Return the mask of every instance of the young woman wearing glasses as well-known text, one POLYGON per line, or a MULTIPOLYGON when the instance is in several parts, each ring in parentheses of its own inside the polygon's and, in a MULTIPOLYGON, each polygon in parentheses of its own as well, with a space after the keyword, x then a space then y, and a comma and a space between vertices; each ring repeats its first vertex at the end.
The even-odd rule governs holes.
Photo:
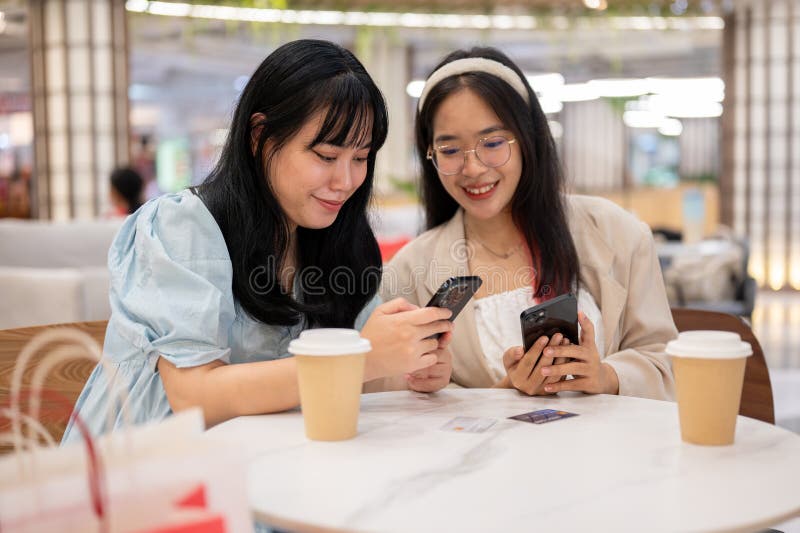
POLYGON ((421 195, 428 231, 401 250, 386 267, 381 292, 385 299, 401 294, 416 304, 425 304, 442 281, 453 275, 478 275, 485 281, 474 299, 459 315, 451 348, 452 365, 434 374, 427 369, 370 385, 374 388, 438 387, 448 380, 466 387, 514 387, 528 394, 551 394, 567 390, 669 399, 673 394, 673 377, 663 350, 666 342, 676 336, 649 227, 612 203, 598 198, 567 195, 557 153, 543 110, 520 69, 504 54, 492 48, 476 48, 449 54, 430 74, 419 101, 416 122, 416 144, 422 163, 421 195), (523 353, 519 316, 524 309, 569 291, 578 296, 581 345, 569 345, 560 334, 540 338, 527 353, 523 353), (533 368, 540 354, 543 360, 533 368))
MULTIPOLYGON (((217 167, 200 187, 153 199, 126 220, 109 251, 111 317, 105 337, 104 354, 114 374, 95 369, 77 402, 76 411, 96 434, 115 429, 125 420, 112 389, 123 386, 128 396, 127 411, 134 423, 157 420, 186 407, 201 406, 208 426, 236 416, 282 411, 299 405, 295 361, 287 352, 288 342, 310 327, 355 327, 373 344, 365 366, 365 379, 400 374, 437 364, 437 355, 450 339, 449 311, 435 308, 419 309, 398 298, 382 304, 377 296, 381 264, 378 245, 367 221, 366 211, 371 194, 376 154, 387 136, 387 113, 382 95, 359 61, 348 51, 331 42, 304 39, 280 46, 259 65, 241 94, 217 167), (445 332, 438 340, 430 336, 445 332)), ((79 438, 69 425, 64 440, 79 438)))

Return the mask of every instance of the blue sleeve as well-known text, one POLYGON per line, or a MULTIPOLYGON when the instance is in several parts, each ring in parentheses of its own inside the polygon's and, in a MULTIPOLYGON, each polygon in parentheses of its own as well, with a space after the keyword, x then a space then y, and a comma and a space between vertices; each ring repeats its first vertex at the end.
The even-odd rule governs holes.
POLYGON ((106 354, 115 362, 145 356, 154 366, 159 354, 178 367, 189 367, 229 358, 229 333, 235 317, 235 310, 232 292, 232 269, 225 241, 217 224, 200 199, 188 192, 160 197, 147 203, 126 221, 112 244, 109 254, 109 269, 111 273, 110 301, 112 309, 105 349, 106 354))
POLYGON ((376 307, 382 303, 380 296, 376 294, 364 307, 357 316, 354 324, 354 328, 360 331, 362 330, 366 322, 374 311, 376 307))

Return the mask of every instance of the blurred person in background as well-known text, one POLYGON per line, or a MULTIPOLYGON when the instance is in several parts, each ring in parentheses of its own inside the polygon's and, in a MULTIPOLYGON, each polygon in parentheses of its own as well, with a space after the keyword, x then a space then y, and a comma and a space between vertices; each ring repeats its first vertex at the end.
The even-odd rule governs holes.
MULTIPOLYGON (((421 306, 433 295, 439 280, 429 275, 420 278, 417 273, 437 270, 448 275, 483 274, 484 284, 457 319, 452 345, 452 382, 465 387, 513 387, 527 394, 552 394, 566 390, 667 399, 673 398, 673 379, 664 344, 678 335, 671 316, 651 232, 647 226, 616 205, 601 198, 567 195, 556 147, 538 99, 518 66, 493 47, 452 52, 437 66, 427 80, 419 100, 415 132, 418 156, 422 162, 421 200, 425 210, 427 231, 398 252, 385 268, 381 295, 385 299, 401 294, 421 306), (580 344, 567 344, 559 332, 550 338, 540 337, 526 354, 521 345, 520 313, 530 307, 570 291, 578 297, 580 344)), ((429 377, 429 368, 371 385, 371 389, 400 388, 429 377)))
MULTIPOLYGON (((283 411, 300 405, 296 367, 287 350, 290 341, 311 327, 356 328, 372 344, 365 363, 365 379, 382 378, 438 364, 451 336, 450 310, 417 307, 400 298, 382 304, 377 294, 380 281, 381 254, 367 219, 367 207, 371 199, 376 155, 387 135, 388 119, 384 98, 360 62, 346 49, 327 41, 299 40, 280 46, 261 63, 242 92, 218 164, 201 186, 151 199, 124 222, 109 251, 111 315, 102 352, 113 374, 97 366, 76 403, 76 412, 96 435, 123 425, 125 418, 113 392, 117 386, 127 390, 127 412, 134 423, 159 420, 178 410, 201 407, 208 427, 237 416, 283 411), (353 276, 351 285, 339 286, 342 274, 353 276)), ((64 441, 80 438, 72 423, 65 432, 64 441)))
POLYGON ((131 165, 142 177, 144 181, 144 199, 147 200, 157 197, 161 194, 158 183, 156 171, 156 155, 153 147, 154 144, 152 136, 148 134, 142 134, 133 151, 133 157, 131 165))
POLYGON ((110 178, 110 188, 109 192, 113 216, 126 216, 134 213, 142 204, 142 199, 144 188, 144 180, 137 171, 129 167, 120 167, 113 171, 110 178))

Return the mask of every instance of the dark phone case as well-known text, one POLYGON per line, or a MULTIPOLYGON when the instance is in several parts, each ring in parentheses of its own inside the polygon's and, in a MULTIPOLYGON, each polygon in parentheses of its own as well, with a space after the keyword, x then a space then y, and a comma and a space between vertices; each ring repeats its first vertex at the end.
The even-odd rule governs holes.
MULTIPOLYGON (((458 277, 452 277, 445 281, 439 288, 425 307, 439 307, 451 309, 452 314, 449 320, 454 321, 457 316, 482 284, 482 280, 477 276, 462 276, 458 277)), ((441 334, 438 334, 434 337, 438 338, 441 334)))
MULTIPOLYGON (((573 294, 567 293, 523 311, 520 316, 524 350, 528 351, 540 336, 552 337, 556 333, 560 333, 574 344, 579 344, 577 316, 577 300, 573 294), (540 310, 543 314, 539 314, 540 310)), ((534 365, 534 369, 541 358, 541 353, 534 365)))

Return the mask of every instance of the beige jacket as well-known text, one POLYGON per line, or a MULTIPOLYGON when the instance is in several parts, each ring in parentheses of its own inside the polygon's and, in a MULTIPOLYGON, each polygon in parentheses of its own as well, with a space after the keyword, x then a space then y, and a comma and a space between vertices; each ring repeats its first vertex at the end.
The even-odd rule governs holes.
MULTIPOLYGON (((582 287, 592 295, 602 313, 605 343, 605 360, 618 374, 620 395, 672 400, 674 396, 674 383, 669 361, 664 352, 666 342, 678 336, 672 318, 650 229, 616 204, 601 198, 585 196, 567 196, 568 222, 577 251, 580 264, 582 287)), ((401 249, 385 268, 381 292, 384 302, 400 296, 417 305, 425 305, 440 285, 450 276, 469 275, 463 228, 463 211, 459 210, 450 221, 426 232, 401 249)), ((494 383, 478 337, 473 306, 468 304, 455 321, 454 337, 450 348, 453 355, 452 381, 457 385, 474 388, 490 387, 494 383)), ((369 391, 402 388, 405 380, 387 379, 369 383, 365 389, 369 391)))

